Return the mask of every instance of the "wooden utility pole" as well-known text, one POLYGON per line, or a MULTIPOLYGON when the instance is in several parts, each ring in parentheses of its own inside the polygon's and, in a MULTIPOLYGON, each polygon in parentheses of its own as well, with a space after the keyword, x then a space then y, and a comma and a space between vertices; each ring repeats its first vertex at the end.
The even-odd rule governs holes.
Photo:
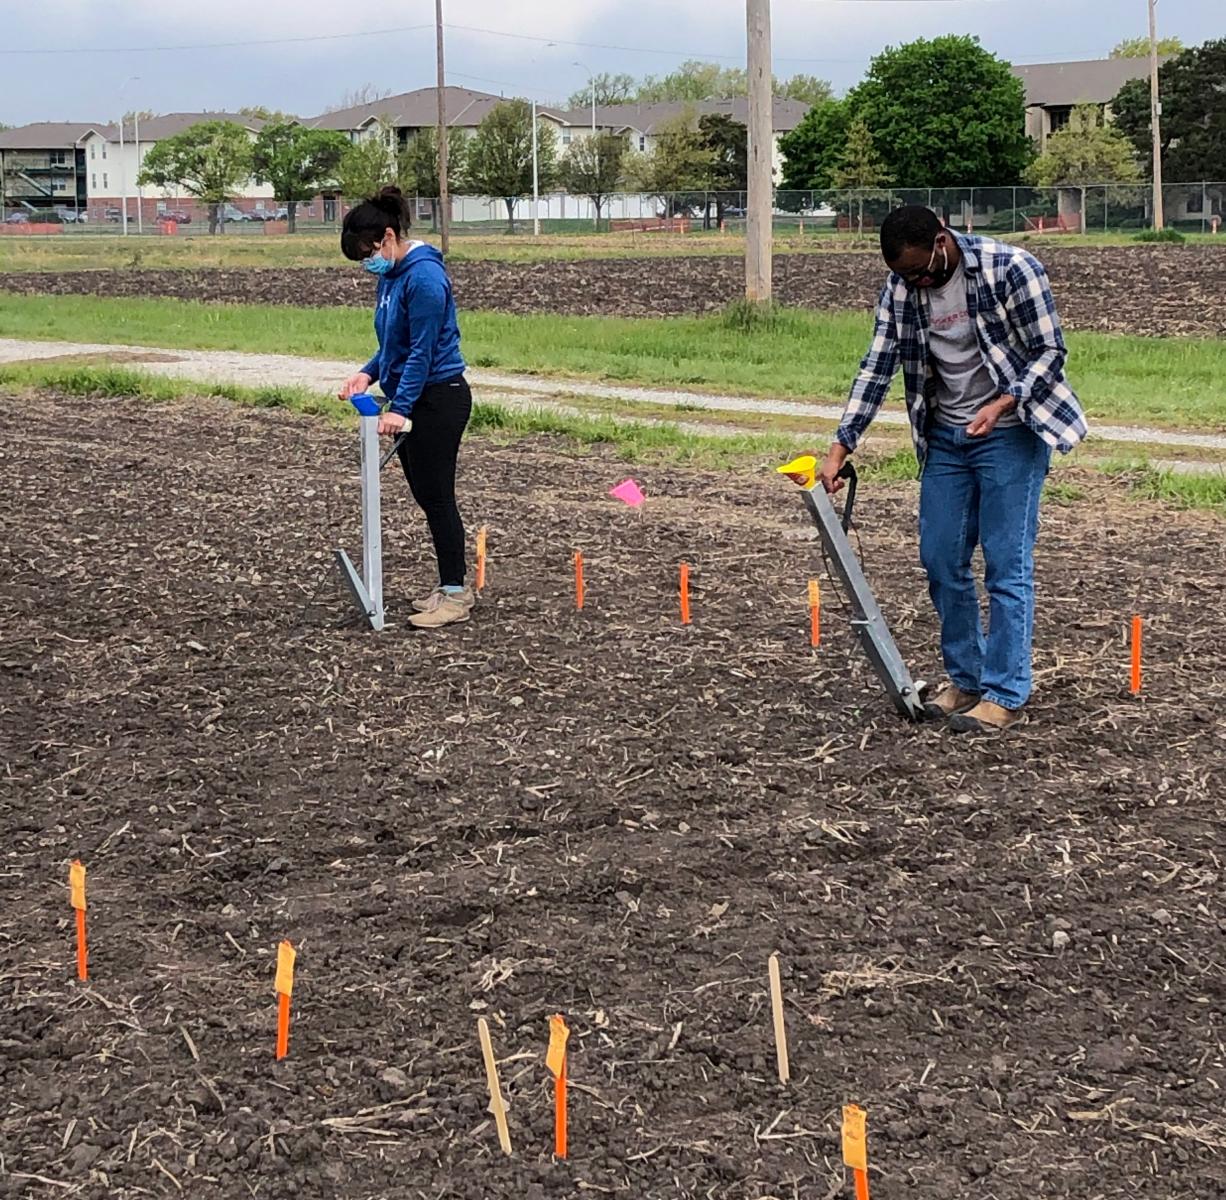
POLYGON ((748 189, 745 258, 746 296, 750 301, 766 303, 771 299, 773 180, 773 80, 772 74, 769 0, 747 0, 748 138, 747 156, 748 170, 748 189))
POLYGON ((1153 145, 1153 217, 1154 229, 1159 231, 1164 228, 1164 213, 1162 187, 1161 141, 1160 130, 1161 108, 1159 89, 1159 65, 1156 14, 1156 0, 1148 0, 1150 51, 1151 99, 1151 121, 1153 145))
POLYGON ((450 210, 448 175, 448 141, 446 111, 444 51, 444 32, 442 8, 442 0, 435 0, 436 21, 437 75, 436 89, 437 95, 437 141, 439 192, 437 202, 440 208, 439 223, 442 251, 445 256, 449 252, 450 210))

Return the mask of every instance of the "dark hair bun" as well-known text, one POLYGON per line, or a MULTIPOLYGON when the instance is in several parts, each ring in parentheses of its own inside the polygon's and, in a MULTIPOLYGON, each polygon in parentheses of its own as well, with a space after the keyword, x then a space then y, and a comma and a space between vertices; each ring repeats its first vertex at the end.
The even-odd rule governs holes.
POLYGON ((369 202, 382 212, 386 213, 401 222, 404 229, 409 228, 409 208, 402 191, 398 186, 390 185, 382 188, 369 202))

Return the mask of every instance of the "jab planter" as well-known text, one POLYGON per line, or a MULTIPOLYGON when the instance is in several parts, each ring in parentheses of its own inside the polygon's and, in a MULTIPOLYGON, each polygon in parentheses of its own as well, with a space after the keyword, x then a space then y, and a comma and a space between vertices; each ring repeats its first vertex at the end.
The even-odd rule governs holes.
POLYGON ((851 624, 865 654, 900 715, 915 721, 925 720, 923 696, 925 685, 912 679, 847 536, 852 520, 858 482, 854 466, 847 462, 840 475, 848 481, 847 499, 841 517, 835 510, 830 498, 817 480, 817 462, 813 456, 804 455, 776 470, 798 482, 802 489, 805 503, 815 523, 832 572, 842 586, 851 606, 851 624))
POLYGON ((376 398, 364 393, 349 397, 360 416, 360 461, 362 528, 362 570, 360 575, 344 549, 337 549, 335 553, 340 569, 359 609, 375 631, 383 630, 384 622, 380 499, 380 462, 378 437, 379 403, 376 398))

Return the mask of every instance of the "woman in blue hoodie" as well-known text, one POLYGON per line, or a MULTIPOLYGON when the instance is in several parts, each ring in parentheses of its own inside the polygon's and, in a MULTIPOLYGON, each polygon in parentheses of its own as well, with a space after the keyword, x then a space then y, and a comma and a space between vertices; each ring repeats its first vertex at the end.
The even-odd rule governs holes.
POLYGON ((387 186, 376 196, 356 206, 344 219, 341 241, 342 253, 379 279, 375 323, 379 350, 359 372, 345 381, 340 394, 343 399, 379 383, 390 404, 379 420, 379 435, 401 436, 398 454, 412 493, 427 518, 438 562, 439 586, 413 605, 417 611, 409 622, 418 628, 433 628, 468 619, 475 602, 474 592, 465 585, 465 534, 455 495, 456 464, 462 436, 471 415, 472 397, 466 378, 452 289, 439 252, 429 245, 408 238, 409 213, 401 190, 387 186))

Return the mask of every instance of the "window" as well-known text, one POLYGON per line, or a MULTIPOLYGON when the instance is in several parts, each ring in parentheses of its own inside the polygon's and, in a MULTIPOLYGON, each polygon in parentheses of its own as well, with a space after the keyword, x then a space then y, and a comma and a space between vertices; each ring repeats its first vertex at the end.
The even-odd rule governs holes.
POLYGON ((91 191, 97 191, 97 177, 96 173, 91 173, 91 181, 90 185, 91 191))
POLYGON ((640 152, 645 151, 646 147, 646 140, 645 135, 640 135, 638 139, 638 148, 640 152))
POLYGON ((562 136, 562 145, 568 145, 571 143, 572 137, 570 130, 564 130, 562 136))
POLYGON ((90 150, 90 159, 92 162, 95 158, 95 146, 91 143, 90 150))
POLYGON ((60 150, 50 151, 50 165, 55 166, 67 166, 67 156, 65 151, 60 150))
POLYGON ((107 173, 103 172, 103 187, 104 191, 109 189, 109 182, 107 173))
POLYGON ((106 143, 103 143, 102 148, 102 155, 101 155, 104 160, 107 158, 107 148, 106 143))
POLYGON ((1050 132, 1055 133, 1067 127, 1069 123, 1072 110, 1071 106, 1053 106, 1048 109, 1050 124, 1050 132))

